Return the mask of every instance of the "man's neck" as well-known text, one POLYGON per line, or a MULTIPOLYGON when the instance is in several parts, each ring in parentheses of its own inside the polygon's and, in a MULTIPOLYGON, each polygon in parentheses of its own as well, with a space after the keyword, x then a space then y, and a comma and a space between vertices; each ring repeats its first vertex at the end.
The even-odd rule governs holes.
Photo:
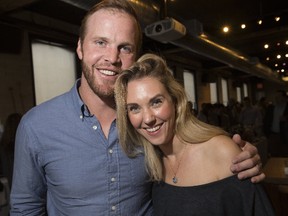
POLYGON ((90 88, 85 85, 85 83, 81 83, 81 84, 78 90, 81 98, 83 102, 88 108, 91 114, 95 116, 98 120, 101 125, 103 132, 107 138, 110 129, 111 123, 115 120, 116 116, 116 109, 115 102, 113 97, 100 97, 93 92, 90 88))

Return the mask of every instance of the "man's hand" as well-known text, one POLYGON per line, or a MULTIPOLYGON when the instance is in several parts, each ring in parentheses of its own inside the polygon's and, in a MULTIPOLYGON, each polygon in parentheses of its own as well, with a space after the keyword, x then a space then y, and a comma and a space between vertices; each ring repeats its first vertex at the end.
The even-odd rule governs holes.
POLYGON ((261 172, 262 166, 262 164, 260 156, 259 156, 257 148, 250 143, 242 140, 240 136, 241 135, 235 134, 232 138, 234 142, 240 146, 243 151, 233 159, 232 163, 231 170, 234 173, 238 173, 238 177, 239 179, 243 179, 251 177, 251 181, 254 183, 257 183, 261 181, 265 178, 265 174, 261 172))

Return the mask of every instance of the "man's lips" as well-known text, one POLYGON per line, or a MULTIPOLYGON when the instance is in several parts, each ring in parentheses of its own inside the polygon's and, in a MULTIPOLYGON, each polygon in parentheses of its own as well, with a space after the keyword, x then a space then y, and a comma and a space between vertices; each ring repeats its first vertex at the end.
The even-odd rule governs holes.
POLYGON ((118 74, 119 73, 114 71, 103 69, 99 69, 99 72, 102 74, 109 76, 114 76, 118 74))

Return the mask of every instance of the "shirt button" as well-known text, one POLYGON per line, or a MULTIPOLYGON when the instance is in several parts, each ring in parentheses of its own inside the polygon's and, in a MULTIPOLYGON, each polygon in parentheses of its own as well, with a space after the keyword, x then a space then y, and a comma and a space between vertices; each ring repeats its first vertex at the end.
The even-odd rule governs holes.
POLYGON ((93 128, 93 130, 97 130, 97 126, 95 125, 91 128, 93 128))
POLYGON ((111 209, 113 211, 115 211, 116 210, 116 206, 112 206, 111 209))
POLYGON ((113 150, 111 149, 109 149, 109 153, 112 154, 113 152, 113 150))
POLYGON ((115 182, 116 179, 113 177, 111 178, 111 182, 115 182))

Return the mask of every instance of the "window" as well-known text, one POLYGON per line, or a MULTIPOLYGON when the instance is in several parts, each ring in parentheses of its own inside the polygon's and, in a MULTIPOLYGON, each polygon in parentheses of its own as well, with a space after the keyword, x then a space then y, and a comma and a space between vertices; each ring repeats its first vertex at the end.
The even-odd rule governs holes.
POLYGON ((197 110, 196 96, 195 87, 195 83, 194 74, 191 72, 187 70, 184 70, 183 73, 184 83, 184 87, 186 91, 188 98, 188 100, 192 102, 193 106, 193 108, 197 110))
POLYGON ((217 83, 210 83, 210 100, 211 104, 214 104, 218 102, 217 93, 217 83))
POLYGON ((222 94, 222 101, 223 105, 227 106, 228 102, 228 87, 227 80, 222 78, 221 80, 222 94))
POLYGON ((237 101, 237 102, 241 103, 241 88, 240 87, 236 87, 237 101))
POLYGON ((60 44, 56 44, 50 43, 43 41, 32 41, 32 54, 34 77, 34 85, 36 105, 41 103, 65 92, 69 90, 73 85, 76 79, 76 63, 75 52, 64 46, 60 44))
POLYGON ((248 97, 248 87, 246 83, 243 84, 243 89, 244 97, 248 97))

